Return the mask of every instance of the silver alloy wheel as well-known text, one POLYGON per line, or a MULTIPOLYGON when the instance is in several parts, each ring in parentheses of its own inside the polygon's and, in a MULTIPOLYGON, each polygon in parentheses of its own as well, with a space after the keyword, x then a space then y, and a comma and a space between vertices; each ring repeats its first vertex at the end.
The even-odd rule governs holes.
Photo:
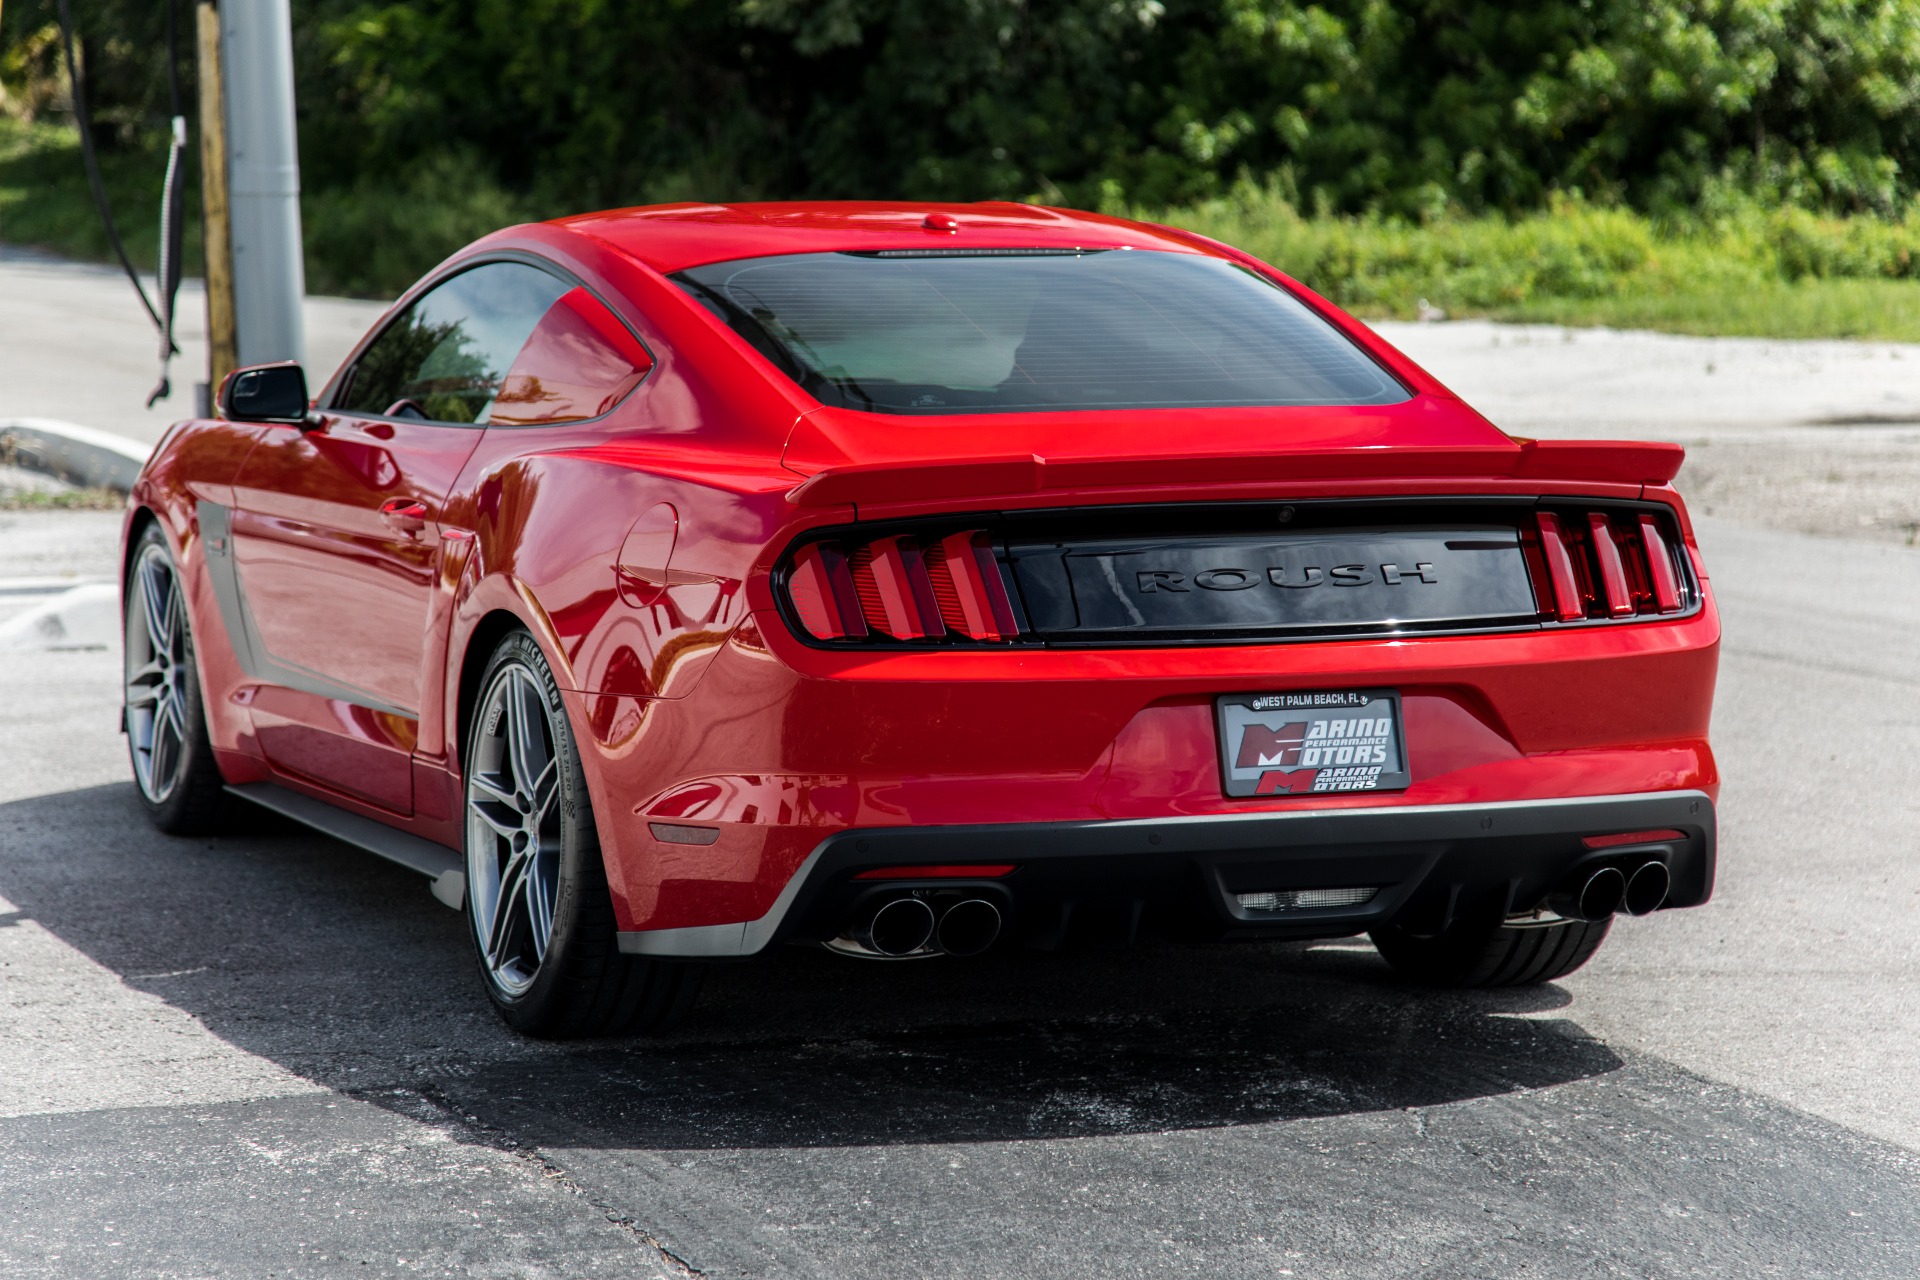
POLYGON ((502 992, 515 997, 530 987, 546 954, 553 929, 562 839, 558 801, 558 759, 555 729, 538 675, 516 662, 499 670, 479 707, 478 732, 468 765, 467 804, 467 865, 470 917, 485 965, 502 992))
POLYGON ((178 785, 186 752, 187 735, 184 682, 194 677, 187 642, 186 612, 173 564, 162 546, 148 545, 135 563, 126 607, 125 692, 126 725, 137 783, 148 803, 163 804, 178 785))

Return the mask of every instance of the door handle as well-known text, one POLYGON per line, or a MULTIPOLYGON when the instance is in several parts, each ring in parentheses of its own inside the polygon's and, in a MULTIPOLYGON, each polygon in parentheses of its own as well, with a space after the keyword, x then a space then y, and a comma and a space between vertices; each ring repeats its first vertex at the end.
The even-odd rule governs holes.
POLYGON ((400 497, 389 499, 381 504, 380 513, 387 522, 399 530, 409 533, 416 533, 424 529, 427 519, 427 507, 417 499, 400 497))

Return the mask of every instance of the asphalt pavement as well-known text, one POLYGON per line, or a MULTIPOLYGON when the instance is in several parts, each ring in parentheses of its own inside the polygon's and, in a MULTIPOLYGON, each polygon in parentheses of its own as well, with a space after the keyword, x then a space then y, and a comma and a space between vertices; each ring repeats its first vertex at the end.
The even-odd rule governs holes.
MULTIPOLYGON (((460 923, 408 872, 265 817, 220 840, 156 836, 139 814, 116 725, 119 656, 109 648, 0 654, 0 1276, 680 1276, 1911 1277, 1920 1273, 1920 849, 1919 550, 1707 519, 1701 537, 1727 629, 1714 731, 1725 779, 1720 887, 1708 907, 1621 922, 1593 964, 1565 982, 1525 992, 1434 995, 1398 984, 1365 943, 1138 949, 878 966, 802 949, 715 970, 688 1025, 662 1040, 551 1045, 514 1038, 486 1007, 460 923)), ((111 576, 116 514, 0 512, 0 627, 12 608, 3 584, 111 576)), ((1572 388, 1583 375, 1542 341, 1521 371, 1572 388)), ((1471 398, 1471 361, 1414 351, 1471 398)))
MULTIPOLYGON (((694 1020, 664 1041, 550 1046, 515 1039, 485 1007, 458 919, 415 876, 269 819, 221 840, 168 840, 146 827, 125 775, 113 651, 10 654, 0 770, 0 1273, 71 1276, 332 1274, 842 1276, 1889 1276, 1920 1274, 1920 1055, 1915 1055, 1919 697, 1911 637, 1920 618, 1920 551, 1708 524, 1705 552, 1729 628, 1715 730, 1725 774, 1722 881, 1711 906, 1621 923, 1593 966, 1565 982, 1530 992, 1438 996, 1401 987, 1365 945, 1166 947, 961 964, 869 965, 801 949, 714 971, 694 1020)), ((0 547, 19 547, 39 573, 110 565, 114 514, 0 514, 0 547)))

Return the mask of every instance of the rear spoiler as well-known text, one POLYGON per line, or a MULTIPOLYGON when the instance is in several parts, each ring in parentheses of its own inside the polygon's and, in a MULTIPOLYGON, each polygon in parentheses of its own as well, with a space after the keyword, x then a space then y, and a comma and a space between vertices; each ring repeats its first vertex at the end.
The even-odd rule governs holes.
POLYGON ((1200 487, 1314 480, 1398 478, 1487 478, 1664 486, 1677 474, 1686 453, 1679 444, 1655 442, 1517 440, 1510 445, 1446 447, 1381 447, 1285 453, 1050 459, 1034 454, 987 458, 906 460, 832 467, 818 472, 788 492, 787 501, 802 506, 938 501, 1094 489, 1148 487, 1200 487))

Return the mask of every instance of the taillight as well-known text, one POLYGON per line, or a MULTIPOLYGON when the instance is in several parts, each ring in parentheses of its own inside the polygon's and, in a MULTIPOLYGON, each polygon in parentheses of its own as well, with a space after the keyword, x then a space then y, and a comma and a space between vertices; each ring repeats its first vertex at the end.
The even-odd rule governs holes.
POLYGON ((933 591, 943 620, 949 629, 976 640, 995 641, 1008 639, 1017 633, 1017 626, 989 538, 983 532, 969 531, 951 535, 928 547, 926 561, 933 591))
POLYGON ((1677 540, 1671 539, 1656 514, 1593 510, 1573 512, 1540 510, 1535 515, 1536 528, 1524 539, 1542 618, 1566 622, 1628 618, 1681 612, 1690 604, 1691 587, 1676 557, 1677 540))
POLYGON ((1018 624, 988 534, 970 529, 935 539, 900 534, 862 543, 825 542, 810 544, 795 553, 784 584, 795 618, 811 637, 822 640, 863 640, 878 635, 904 641, 957 639, 1000 643, 1018 636, 1018 624))
POLYGON ((787 594, 801 625, 817 639, 864 638, 868 630, 844 555, 832 545, 816 544, 802 549, 795 557, 787 578, 787 594))

